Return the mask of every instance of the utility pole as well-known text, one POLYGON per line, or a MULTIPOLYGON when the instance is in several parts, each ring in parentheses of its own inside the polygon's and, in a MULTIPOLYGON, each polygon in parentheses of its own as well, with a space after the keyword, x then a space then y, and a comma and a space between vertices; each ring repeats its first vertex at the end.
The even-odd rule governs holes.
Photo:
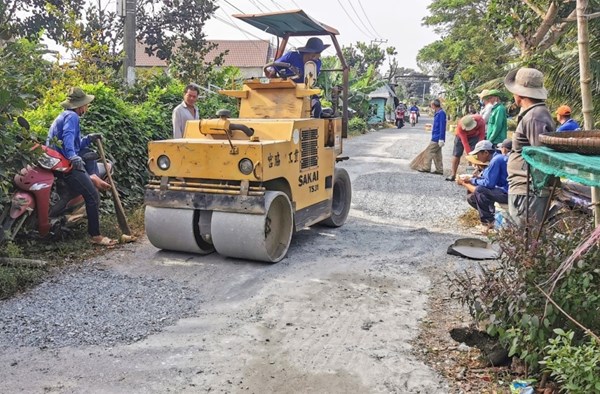
POLYGON ((383 43, 387 43, 388 41, 388 39, 375 39, 370 41, 371 44, 376 44, 378 45, 383 43))
POLYGON ((135 67, 136 31, 136 0, 120 0, 121 4, 120 11, 121 16, 125 16, 124 33, 124 43, 123 47, 125 56, 123 66, 124 79, 129 86, 133 85, 135 81, 135 67))

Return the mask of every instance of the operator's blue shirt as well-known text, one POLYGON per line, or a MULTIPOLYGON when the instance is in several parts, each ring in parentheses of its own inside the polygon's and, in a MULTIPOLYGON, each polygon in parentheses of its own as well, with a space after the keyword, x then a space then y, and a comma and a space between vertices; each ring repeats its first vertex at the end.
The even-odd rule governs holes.
POLYGON ((508 156, 502 154, 498 152, 495 152, 487 168, 482 173, 481 177, 473 178, 471 180, 471 184, 478 186, 482 186, 491 189, 499 188, 506 193, 508 192, 508 175, 507 168, 508 156))
POLYGON ((69 160, 78 155, 80 151, 90 145, 90 142, 88 136, 81 138, 80 131, 80 117, 74 110, 65 110, 56 118, 50 127, 46 144, 47 145, 58 151, 69 160), (54 137, 61 141, 61 146, 51 145, 54 137))
POLYGON ((435 114, 434 117, 432 129, 432 134, 431 141, 437 143, 440 139, 445 141, 446 127, 446 119, 447 119, 445 111, 443 109, 439 109, 435 114))
MULTIPOLYGON (((300 81, 300 82, 304 80, 304 72, 303 53, 296 51, 291 51, 286 53, 281 57, 274 62, 281 62, 288 63, 295 67, 299 70, 299 77, 292 79, 297 82, 300 81)), ((321 67, 321 60, 317 59, 312 61, 315 62, 317 70, 317 76, 319 75, 321 67)), ((284 74, 289 77, 293 75, 289 70, 285 70, 284 74)), ((278 67, 274 67, 281 71, 282 68, 278 67)))
POLYGON ((410 112, 414 111, 418 113, 419 113, 419 108, 416 106, 412 106, 409 111, 412 111, 410 112))
POLYGON ((557 132, 566 131, 575 131, 580 129, 580 127, 578 123, 573 119, 568 119, 566 122, 559 126, 556 130, 557 132))

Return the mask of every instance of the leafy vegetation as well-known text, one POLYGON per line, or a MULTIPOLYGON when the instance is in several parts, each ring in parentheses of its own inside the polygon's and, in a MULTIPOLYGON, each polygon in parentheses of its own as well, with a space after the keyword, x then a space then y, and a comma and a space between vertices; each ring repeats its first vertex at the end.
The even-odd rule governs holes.
POLYGON ((541 362, 556 380, 561 383, 564 391, 573 394, 585 394, 589 393, 600 392, 600 342, 596 339, 590 337, 587 343, 583 341, 578 345, 573 345, 575 338, 575 331, 570 331, 566 332, 561 329, 554 329, 555 337, 549 340, 549 345, 545 348, 547 355, 541 362))
MULTIPOLYGON (((571 255, 582 239, 586 239, 592 230, 589 217, 567 217, 560 223, 545 229, 538 240, 528 247, 522 233, 516 228, 509 228, 500 233, 497 240, 503 253, 497 266, 487 267, 482 265, 479 273, 464 272, 452 278, 453 295, 467 306, 475 321, 482 325, 490 335, 495 336, 509 351, 509 356, 519 357, 534 371, 540 370, 540 361, 549 356, 548 360, 557 360, 550 354, 570 354, 571 350, 560 348, 566 343, 561 339, 555 339, 560 332, 570 330, 574 333, 570 338, 569 346, 583 346, 584 332, 565 315, 549 302, 537 286, 547 282, 563 261, 571 255)), ((600 331, 600 270, 596 264, 600 259, 600 248, 597 244, 584 255, 562 280, 546 284, 546 291, 563 311, 593 332, 600 331)), ((555 364, 551 362, 545 366, 551 370, 555 364)))

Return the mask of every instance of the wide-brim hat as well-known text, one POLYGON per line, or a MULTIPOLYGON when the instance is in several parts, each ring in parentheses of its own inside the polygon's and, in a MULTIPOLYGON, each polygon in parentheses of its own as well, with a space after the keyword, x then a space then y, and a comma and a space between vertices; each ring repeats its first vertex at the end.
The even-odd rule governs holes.
POLYGON ((470 131, 474 129, 477 125, 477 123, 473 116, 469 115, 465 115, 460 119, 460 123, 461 127, 464 131, 470 131))
POLYGON ((505 78, 504 83, 506 87, 511 93, 524 97, 543 100, 547 98, 548 94, 547 90, 543 87, 544 77, 542 72, 536 69, 530 68, 518 68, 510 71, 505 78))
POLYGON ((503 95, 501 91, 497 89, 490 89, 492 90, 488 90, 486 94, 481 96, 482 99, 488 97, 497 96, 495 97, 500 97, 503 95))
POLYGON ((483 162, 479 160, 478 160, 476 156, 468 155, 466 155, 466 160, 475 165, 482 166, 488 166, 489 164, 489 162, 483 162))
POLYGON ((307 53, 320 53, 331 45, 327 44, 323 44, 323 42, 320 38, 316 37, 313 37, 309 39, 304 47, 297 48, 297 51, 307 53))
POLYGON ((90 103, 94 100, 95 96, 86 94, 80 87, 75 87, 70 89, 69 93, 65 101, 61 102, 61 106, 66 109, 75 109, 86 105, 90 103))
POLYGON ((489 91, 491 90, 487 89, 485 89, 480 92, 482 93, 477 94, 478 97, 482 99, 485 97, 489 96, 489 91))

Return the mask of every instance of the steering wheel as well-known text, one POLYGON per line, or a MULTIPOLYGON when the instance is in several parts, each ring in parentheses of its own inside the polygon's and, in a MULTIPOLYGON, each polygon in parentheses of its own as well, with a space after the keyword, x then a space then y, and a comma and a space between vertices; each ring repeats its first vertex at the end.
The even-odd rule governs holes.
POLYGON ((273 62, 264 66, 263 70, 266 75, 271 77, 274 75, 280 78, 289 78, 294 79, 300 77, 300 72, 297 67, 294 66, 289 63, 281 62, 273 62))

